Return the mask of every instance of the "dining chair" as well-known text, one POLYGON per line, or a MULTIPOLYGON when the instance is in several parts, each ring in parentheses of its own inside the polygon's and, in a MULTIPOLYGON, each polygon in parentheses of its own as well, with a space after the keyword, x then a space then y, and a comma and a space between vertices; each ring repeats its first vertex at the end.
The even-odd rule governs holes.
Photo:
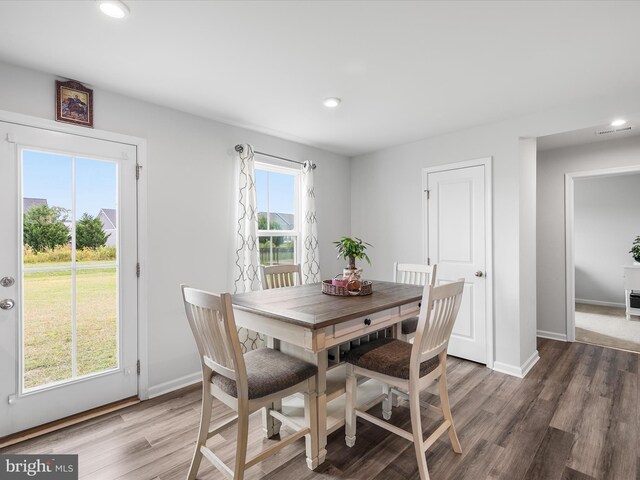
MULTIPOLYGON (((412 264, 406 264, 394 262, 394 269, 393 282, 423 286, 427 284, 435 286, 436 275, 437 269, 437 265, 412 264)), ((418 322, 418 317, 412 317, 401 322, 396 337, 404 341, 409 341, 415 334, 418 322)))
POLYGON ((195 450, 188 474, 188 480, 195 480, 203 456, 228 478, 242 480, 246 470, 302 437, 306 436, 306 455, 309 468, 318 467, 318 439, 316 379, 317 366, 268 348, 263 348, 250 351, 243 355, 240 346, 230 296, 227 292, 219 295, 181 285, 186 315, 197 345, 201 362, 203 391, 201 418, 195 450), (269 410, 270 414, 292 429, 294 433, 267 448, 252 458, 247 459, 249 415, 285 397, 296 393, 302 393, 304 397, 305 424, 302 428, 280 412, 269 410), (206 446, 207 440, 237 423, 237 436, 235 466, 233 470, 206 446), (213 401, 214 397, 236 412, 234 417, 210 430, 213 401))
MULTIPOLYGON (((302 284, 301 268, 301 264, 293 265, 286 265, 260 266, 261 280, 263 290, 300 285, 302 284)), ((266 411, 270 408, 277 411, 282 411, 282 406, 280 401, 276 401, 269 407, 265 407, 265 411, 263 412, 264 424, 266 428, 264 433, 266 438, 270 438, 279 433, 281 424, 278 420, 270 416, 266 411)), ((279 349, 279 341, 271 337, 265 337, 265 343, 270 348, 279 349)))
POLYGON ((267 266, 261 265, 260 269, 261 273, 262 287, 264 289, 268 289, 293 286, 302 284, 301 269, 301 264, 295 265, 279 265, 267 266))
MULTIPOLYGON (((454 452, 462 452, 454 425, 449 402, 446 378, 446 363, 448 342, 460 307, 464 285, 464 278, 456 282, 434 287, 427 285, 424 289, 416 336, 413 345, 398 339, 385 338, 351 349, 344 358, 347 363, 345 442, 350 447, 356 443, 356 418, 359 417, 413 442, 421 480, 429 480, 429 475, 425 455, 426 450, 447 430, 454 452), (411 433, 368 413, 357 405, 357 376, 364 376, 378 381, 388 386, 395 393, 409 399, 411 420, 411 433), (419 393, 433 383, 437 378, 439 386, 440 408, 424 403, 425 407, 444 417, 444 421, 428 438, 423 439, 419 393)), ((391 404, 385 394, 382 409, 388 411, 384 418, 390 418, 391 404)))

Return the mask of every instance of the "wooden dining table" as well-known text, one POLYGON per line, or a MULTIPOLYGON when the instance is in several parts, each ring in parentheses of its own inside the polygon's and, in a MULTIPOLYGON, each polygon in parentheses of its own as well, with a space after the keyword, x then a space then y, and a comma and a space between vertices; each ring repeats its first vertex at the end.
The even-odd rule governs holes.
MULTIPOLYGON (((313 468, 322 463, 326 456, 327 435, 344 425, 345 391, 345 368, 341 360, 346 351, 361 343, 392 334, 400 321, 418 315, 424 287, 411 285, 374 281, 372 295, 344 297, 322 294, 322 284, 312 284, 237 294, 231 296, 237 325, 262 334, 267 338, 267 346, 317 365, 318 369, 317 384, 318 443, 319 451, 317 462, 313 461, 313 468)), ((301 425, 305 422, 302 398, 290 397, 281 404, 273 406, 301 425)), ((379 402, 382 394, 381 385, 371 381, 358 387, 359 403, 372 406, 379 402)), ((267 436, 271 436, 279 432, 279 422, 269 415, 263 415, 263 427, 267 436)))

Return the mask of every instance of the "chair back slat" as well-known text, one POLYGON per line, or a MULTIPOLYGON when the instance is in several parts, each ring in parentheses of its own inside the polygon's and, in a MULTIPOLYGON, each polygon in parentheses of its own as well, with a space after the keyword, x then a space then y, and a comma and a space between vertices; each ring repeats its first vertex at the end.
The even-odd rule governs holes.
POLYGON ((437 265, 409 264, 394 262, 394 271, 393 282, 416 285, 435 285, 437 265))
POLYGON ((411 369, 419 371, 419 364, 433 357, 446 350, 460 308, 464 286, 464 279, 460 279, 456 282, 437 286, 426 285, 423 294, 422 303, 412 351, 411 369))
POLYGON ((186 315, 200 354, 203 370, 207 368, 238 382, 238 388, 239 396, 246 377, 246 369, 241 349, 229 294, 225 293, 218 295, 181 285, 186 315))
POLYGON ((262 289, 268 289, 278 288, 301 285, 301 267, 299 263, 298 265, 287 265, 261 266, 262 289))

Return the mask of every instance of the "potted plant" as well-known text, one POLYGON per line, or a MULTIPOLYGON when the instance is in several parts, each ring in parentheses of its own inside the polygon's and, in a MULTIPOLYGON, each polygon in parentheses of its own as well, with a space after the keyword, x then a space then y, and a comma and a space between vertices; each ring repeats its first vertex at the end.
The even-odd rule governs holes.
POLYGON ((364 259, 371 265, 370 259, 365 252, 368 246, 373 246, 357 237, 352 238, 348 237, 342 237, 340 241, 332 242, 336 245, 336 249, 338 253, 337 258, 343 258, 348 259, 348 266, 345 268, 343 273, 345 278, 352 275, 357 272, 355 261, 357 259, 363 260, 364 259))
POLYGON ((632 248, 629 253, 631 253, 634 259, 636 264, 640 264, 640 236, 637 236, 632 245, 632 248))

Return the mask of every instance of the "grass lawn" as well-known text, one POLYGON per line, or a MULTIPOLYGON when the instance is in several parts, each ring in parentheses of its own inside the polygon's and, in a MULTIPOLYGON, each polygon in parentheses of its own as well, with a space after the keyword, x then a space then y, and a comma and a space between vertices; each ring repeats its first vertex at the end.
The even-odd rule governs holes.
MULTIPOLYGON (((24 327, 25 389, 71 378, 72 372, 72 271, 51 271, 47 272, 25 272, 24 285, 24 327)), ((76 280, 76 345, 77 376, 103 371, 117 366, 117 326, 116 322, 117 300, 116 268, 101 268, 93 270, 78 270, 76 280)))

